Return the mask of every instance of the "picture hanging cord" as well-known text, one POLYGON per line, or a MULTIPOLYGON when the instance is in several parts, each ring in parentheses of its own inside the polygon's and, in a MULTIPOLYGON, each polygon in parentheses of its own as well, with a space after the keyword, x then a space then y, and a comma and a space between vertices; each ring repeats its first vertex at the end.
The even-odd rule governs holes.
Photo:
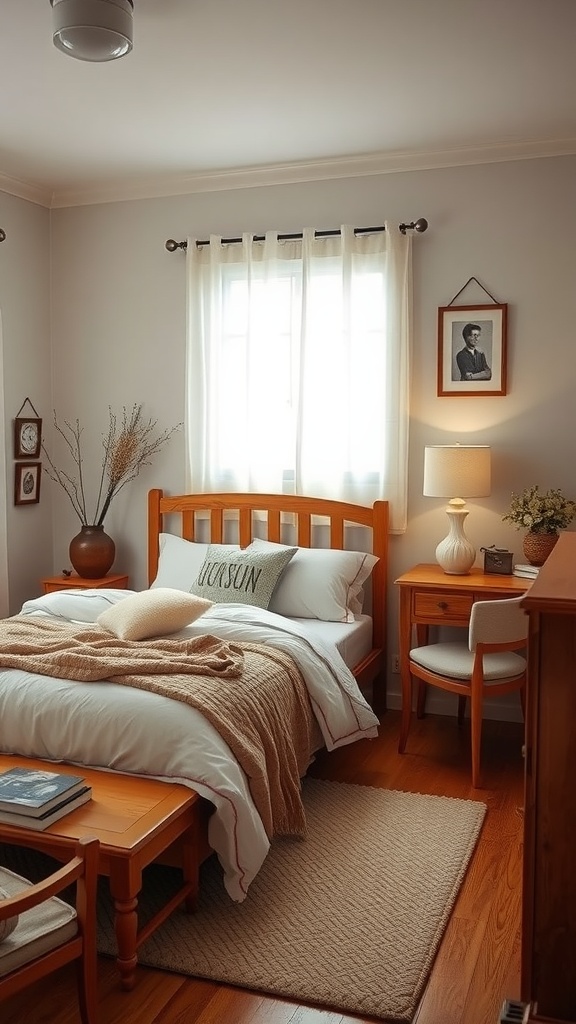
POLYGON ((41 418, 38 413, 30 399, 26 397, 16 415, 17 419, 20 415, 25 406, 27 402, 33 411, 36 418, 40 419, 41 418))
MULTIPOLYGON (((428 227, 428 222, 424 217, 410 223, 403 223, 399 225, 399 230, 404 234, 409 230, 414 230, 419 233, 425 232, 428 227)), ((180 249, 186 251, 188 242, 169 239, 165 242, 165 247, 170 253, 180 249)), ((376 233, 386 231, 384 226, 354 228, 354 234, 376 233)), ((340 229, 315 231, 315 237, 331 237, 340 235, 340 229)), ((278 234, 278 240, 298 240, 302 238, 302 232, 278 234)), ((238 244, 242 242, 242 237, 221 238, 222 244, 238 244)), ((253 235, 253 241, 258 242, 265 241, 265 235, 253 235)), ((198 248, 209 245, 209 240, 195 241, 198 248)))
POLYGON ((472 281, 476 282, 481 289, 487 294, 494 304, 500 305, 497 299, 480 283, 476 277, 471 276, 466 283, 458 292, 448 304, 450 307, 472 281))

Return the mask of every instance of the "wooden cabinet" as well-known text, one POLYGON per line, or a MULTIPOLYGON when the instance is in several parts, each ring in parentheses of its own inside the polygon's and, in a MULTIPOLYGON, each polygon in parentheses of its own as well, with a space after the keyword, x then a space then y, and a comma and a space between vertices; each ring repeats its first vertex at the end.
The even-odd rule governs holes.
POLYGON ((78 576, 75 572, 69 576, 61 575, 45 578, 41 580, 42 589, 44 594, 67 589, 84 589, 93 588, 100 589, 105 588, 126 589, 128 586, 129 575, 119 574, 109 574, 104 577, 96 579, 89 579, 78 576))
POLYGON ((526 771, 521 986, 521 999, 530 1006, 527 1021, 557 1024, 576 1021, 576 533, 562 533, 556 546, 522 603, 530 617, 526 736, 526 771))

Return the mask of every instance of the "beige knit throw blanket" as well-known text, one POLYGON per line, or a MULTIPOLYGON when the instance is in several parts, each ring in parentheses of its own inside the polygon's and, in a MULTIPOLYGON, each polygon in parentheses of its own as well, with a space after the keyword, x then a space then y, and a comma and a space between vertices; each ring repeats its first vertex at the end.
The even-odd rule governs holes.
POLYGON ((120 640, 98 626, 72 625, 38 617, 16 616, 0 621, 0 666, 84 682, 104 680, 149 691, 187 703, 202 713, 228 745, 248 779, 251 794, 270 840, 276 835, 305 835, 306 826, 299 782, 309 765, 317 730, 304 681, 292 658, 282 652, 261 644, 229 643, 208 634, 188 639, 120 640))

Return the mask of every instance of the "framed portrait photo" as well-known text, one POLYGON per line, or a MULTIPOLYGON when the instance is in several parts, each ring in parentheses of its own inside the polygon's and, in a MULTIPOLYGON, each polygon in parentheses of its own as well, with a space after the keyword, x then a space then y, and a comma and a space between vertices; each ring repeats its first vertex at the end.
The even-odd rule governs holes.
POLYGON ((502 396, 506 394, 507 305, 488 304, 486 305, 440 307, 438 311, 438 396, 502 396))
POLYGON ((40 492, 41 472, 41 462, 21 462, 15 464, 15 482, 14 505, 21 505, 39 503, 40 492))

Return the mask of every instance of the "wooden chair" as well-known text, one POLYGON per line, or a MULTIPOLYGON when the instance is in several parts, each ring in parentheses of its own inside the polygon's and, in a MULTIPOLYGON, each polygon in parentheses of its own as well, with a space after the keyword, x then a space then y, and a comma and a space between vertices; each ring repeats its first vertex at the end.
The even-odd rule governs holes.
MULTIPOLYGON (((410 673, 418 682, 417 717, 423 717, 426 684, 458 694, 458 722, 463 723, 466 701, 470 697, 472 763, 472 783, 474 788, 480 787, 480 764, 483 700, 488 695, 501 695, 519 690, 524 713, 524 708, 527 662, 525 657, 514 652, 527 648, 528 618, 520 606, 523 595, 516 598, 475 602, 472 607, 467 641, 442 642, 415 648, 410 651, 410 673)), ((410 724, 410 716, 405 716, 399 742, 399 752, 404 753, 410 724)))
POLYGON ((0 888, 9 896, 0 899, 0 1001, 12 996, 72 960, 77 960, 80 1013, 83 1024, 97 1024, 96 892, 98 872, 99 842, 94 838, 82 838, 76 845, 73 858, 36 885, 0 865, 0 888), (56 895, 74 883, 76 893, 75 907, 70 905, 56 895))

